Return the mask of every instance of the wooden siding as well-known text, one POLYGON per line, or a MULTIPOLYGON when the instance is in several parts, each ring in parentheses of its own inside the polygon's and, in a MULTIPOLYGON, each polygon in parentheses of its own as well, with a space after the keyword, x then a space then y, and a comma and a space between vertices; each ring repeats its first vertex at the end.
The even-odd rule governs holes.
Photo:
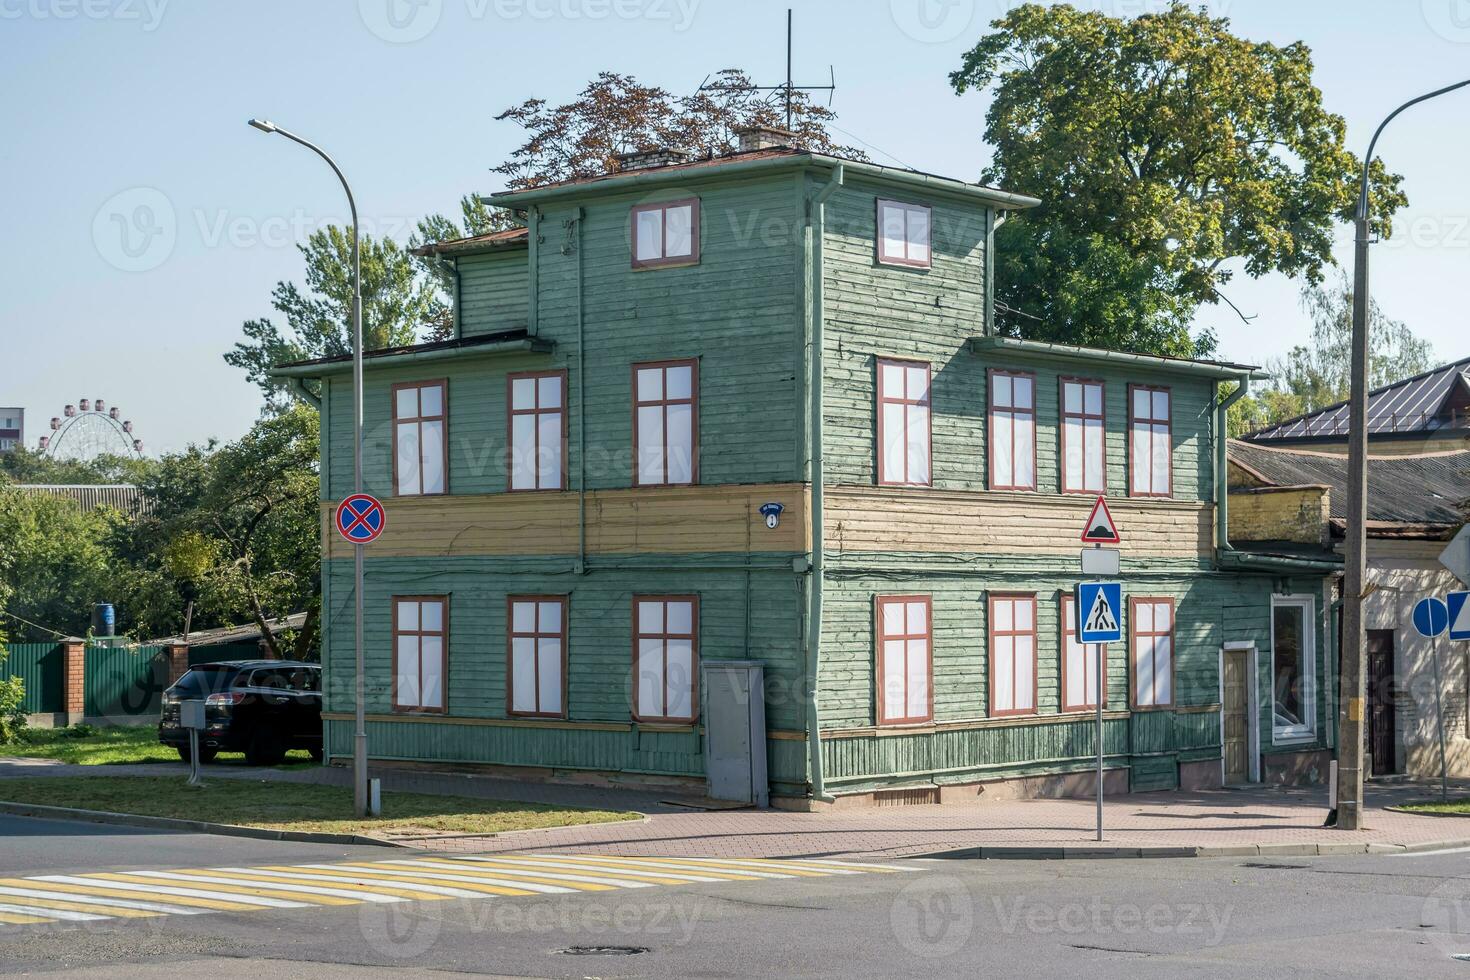
POLYGON ((524 327, 527 322, 529 294, 528 249, 509 250, 461 257, 457 260, 460 277, 460 333, 464 338, 524 327))
MULTIPOLYGON (((755 486, 650 488, 591 492, 586 502, 588 554, 803 553, 810 550, 809 490, 799 483, 755 486), (777 528, 769 529, 759 509, 767 502, 780 502, 785 508, 777 528)), ((396 498, 385 503, 389 526, 369 548, 374 558, 467 555, 574 555, 579 552, 578 498, 576 493, 541 492, 396 498)), ((350 558, 353 547, 333 527, 334 501, 322 505, 323 553, 329 558, 350 558)))
MULTIPOLYGON (((747 570, 727 556, 701 555, 663 559, 658 567, 601 570, 578 577, 567 560, 521 557, 381 558, 370 549, 365 568, 365 646, 368 711, 389 714, 391 681, 390 596, 397 594, 442 594, 450 596, 447 684, 449 719, 506 719, 506 596, 513 594, 568 595, 568 722, 630 724, 633 594, 697 594, 700 598, 700 653, 702 660, 757 659, 766 664, 768 728, 794 732, 804 727, 804 651, 801 640, 802 587, 788 560, 747 570)), ((688 725, 671 732, 640 725, 623 731, 579 731, 574 740, 558 727, 516 726, 470 728, 468 737, 434 724, 419 724, 394 736, 399 742, 373 743, 374 756, 494 762, 513 765, 583 765, 592 768, 673 771, 671 761, 652 766, 636 754, 656 742, 683 747, 663 750, 692 760, 703 743, 688 725), (567 758, 558 754, 569 744, 585 745, 590 738, 600 747, 567 758), (448 742, 467 737, 475 746, 446 749, 448 742), (414 751, 392 745, 418 745, 414 751)), ((333 559, 323 563, 327 711, 350 712, 353 653, 352 560, 333 559)), ((806 775, 782 770, 778 777, 802 781, 806 775)), ((697 775, 701 764, 681 771, 697 775)))
MULTIPOLYGON (((970 492, 849 486, 828 488, 825 497, 825 545, 841 552, 857 551, 1075 555, 1083 545, 1078 540, 1094 502, 1092 497, 1018 492, 970 492)), ((1148 557, 1197 558, 1213 555, 1213 506, 1202 503, 1119 499, 1109 505, 1123 535, 1122 552, 1126 557, 1140 561, 1148 557)))
POLYGON ((828 202, 824 261, 826 470, 829 483, 871 485, 876 482, 875 360, 880 357, 919 359, 932 365, 932 484, 937 489, 982 490, 987 488, 986 426, 988 405, 987 368, 1017 370, 1035 373, 1037 490, 1060 493, 1060 377, 1081 377, 1103 381, 1108 495, 1127 497, 1128 481, 1127 400, 1129 383, 1164 385, 1172 388, 1174 500, 1211 501, 1214 382, 1147 369, 1131 371, 1084 362, 1068 364, 1023 355, 983 356, 968 351, 967 340, 984 333, 986 210, 981 206, 912 199, 933 206, 933 268, 919 269, 877 264, 874 251, 875 200, 892 194, 875 185, 852 180, 828 202))

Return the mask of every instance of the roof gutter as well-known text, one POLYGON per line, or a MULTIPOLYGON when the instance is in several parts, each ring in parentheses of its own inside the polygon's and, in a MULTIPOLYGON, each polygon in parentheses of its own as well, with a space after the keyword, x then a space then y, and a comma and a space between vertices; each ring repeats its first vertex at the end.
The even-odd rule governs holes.
POLYGON ((812 304, 809 390, 811 511, 811 557, 809 583, 809 605, 806 635, 807 729, 811 792, 814 800, 831 803, 835 799, 825 791, 820 734, 818 679, 820 667, 824 582, 824 475, 823 456, 824 328, 824 265, 825 203, 845 182, 845 167, 840 163, 814 198, 809 216, 812 304))
POLYGON ((1341 573, 1345 565, 1340 561, 1269 555, 1231 550, 1222 555, 1220 564, 1222 568, 1229 567, 1234 569, 1281 572, 1315 572, 1321 574, 1341 573))
POLYGON ((319 411, 322 406, 322 399, 306 387, 304 378, 297 376, 291 376, 287 378, 286 387, 290 393, 305 405, 319 411))
POLYGON ((502 192, 479 199, 485 205, 518 208, 587 194, 633 190, 668 184, 683 184, 706 177, 719 179, 810 167, 814 165, 858 175, 870 176, 960 198, 982 201, 993 207, 1016 209, 1035 207, 1042 202, 1037 198, 983 187, 945 178, 872 164, 850 161, 815 153, 730 161, 701 170, 675 166, 633 171, 591 181, 502 192))
POLYGON ((1228 483, 1228 430, 1227 425, 1229 408, 1248 393, 1251 375, 1243 373, 1236 388, 1218 404, 1216 420, 1216 484, 1215 488, 1216 518, 1216 540, 1217 550, 1220 555, 1233 550, 1229 542, 1228 521, 1229 502, 1228 483))
POLYGON ((1074 360, 1081 359, 1135 368, 1144 368, 1184 375, 1222 380, 1246 378, 1262 380, 1270 376, 1255 366, 1220 362, 1190 360, 1028 340, 999 336, 981 336, 970 339, 971 349, 977 353, 996 352, 1045 358, 1074 360))
MULTIPOLYGON (((461 346, 374 356, 369 353, 363 360, 372 367, 395 366, 475 356, 490 356, 530 352, 535 353, 548 353, 554 348, 553 343, 532 338, 524 338, 503 342, 465 347, 461 346)), ((281 378, 317 378, 351 371, 352 365, 350 359, 322 364, 286 365, 269 369, 266 375, 281 378)))

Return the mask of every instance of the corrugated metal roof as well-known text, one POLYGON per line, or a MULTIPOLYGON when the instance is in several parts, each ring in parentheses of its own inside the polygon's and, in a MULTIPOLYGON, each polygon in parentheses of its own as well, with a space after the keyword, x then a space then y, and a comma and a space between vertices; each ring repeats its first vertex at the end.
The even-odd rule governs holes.
MULTIPOLYGON (((1368 412, 1369 433, 1375 435, 1429 433, 1444 429, 1470 430, 1470 415, 1445 404, 1457 393, 1470 400, 1470 358, 1466 358, 1370 392, 1368 412)), ((1274 440, 1317 438, 1342 439, 1348 434, 1349 407, 1345 401, 1258 430, 1243 437, 1249 442, 1262 442, 1274 440)))
MULTIPOLYGON (((252 623, 243 626, 191 631, 188 635, 187 642, 192 646, 206 646, 260 639, 263 634, 259 625, 252 623)), ((274 634, 286 629, 299 629, 304 625, 307 613, 299 612, 279 619, 267 621, 267 625, 274 634)), ((159 645, 186 642, 184 635, 177 635, 148 641, 152 644, 159 645)))
POLYGON ((93 485, 29 484, 14 484, 13 488, 23 493, 66 498, 75 501, 85 511, 90 512, 102 506, 112 507, 126 514, 147 514, 151 507, 136 485, 126 484, 93 485))
POLYGON ((452 254, 498 248, 516 247, 527 244, 529 240, 529 231, 527 227, 515 227, 485 234, 427 244, 413 250, 413 254, 423 256, 452 254))
MULTIPOLYGON (((473 348, 529 338, 529 333, 524 327, 495 333, 462 338, 370 350, 363 352, 364 361, 400 355, 473 348)), ((352 353, 288 362, 276 365, 274 369, 282 369, 317 366, 352 362, 352 353)))
MULTIPOLYGON (((1368 461, 1368 515, 1370 522, 1421 525, 1458 525, 1464 521, 1461 508, 1470 496, 1470 451, 1423 455, 1370 457, 1368 461)), ((1347 506, 1347 458, 1341 455, 1262 447, 1231 439, 1228 448, 1229 459, 1270 486, 1328 486, 1330 493, 1330 516, 1335 520, 1345 519, 1347 506)))

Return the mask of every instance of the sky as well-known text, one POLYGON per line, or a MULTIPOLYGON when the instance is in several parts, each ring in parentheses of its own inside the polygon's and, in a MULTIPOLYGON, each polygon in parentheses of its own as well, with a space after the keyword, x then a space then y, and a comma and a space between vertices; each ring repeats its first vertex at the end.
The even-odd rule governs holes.
MULTIPOLYGON (((222 360, 246 320, 269 315, 273 284, 302 276, 296 244, 315 228, 344 221, 346 205, 329 169, 301 147, 246 127, 249 116, 265 116, 327 147, 352 181, 366 231, 405 240, 425 213, 455 213, 461 194, 499 191, 504 182, 489 170, 521 142, 521 130, 494 115, 529 96, 566 101, 600 70, 619 71, 683 94, 720 69, 738 65, 768 85, 784 78, 784 10, 795 6, 795 81, 819 83, 835 72, 838 140, 866 146, 873 159, 966 179, 976 179, 991 154, 981 138, 987 94, 954 95, 946 78, 1008 0, 515 0, 0 0, 0 187, 5 188, 0 258, 0 405, 25 407, 30 446, 67 402, 99 397, 122 408, 150 455, 245 432, 261 408, 257 390, 222 360)), ((1460 0, 1227 0, 1206 4, 1250 40, 1309 44, 1327 109, 1346 118, 1349 147, 1360 155, 1379 120, 1405 99, 1470 75, 1470 2, 1460 0)), ((1461 303, 1470 261, 1470 191, 1462 177, 1470 145, 1470 91, 1416 107, 1389 127, 1379 149, 1390 168, 1402 174, 1411 203, 1373 254, 1373 294, 1388 315, 1405 321, 1447 361, 1469 354, 1461 303)), ((1227 294, 1251 320, 1246 324, 1225 307, 1205 307, 1195 325, 1215 329, 1223 358, 1259 364, 1307 340, 1309 323, 1298 302, 1300 284, 1279 276, 1238 277, 1227 294)), ((1088 0, 1075 4, 1125 17, 1162 7, 1164 0, 1088 0)), ((1336 258, 1351 262, 1350 229, 1341 228, 1336 258)))

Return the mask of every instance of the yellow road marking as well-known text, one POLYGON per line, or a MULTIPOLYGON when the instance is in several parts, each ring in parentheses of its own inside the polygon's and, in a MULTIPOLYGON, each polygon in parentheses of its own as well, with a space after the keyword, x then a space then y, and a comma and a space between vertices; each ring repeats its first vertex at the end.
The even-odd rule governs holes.
POLYGON ((671 879, 651 878, 653 876, 594 873, 593 869, 583 869, 583 873, 574 873, 576 869, 570 866, 543 866, 528 862, 477 860, 471 863, 449 859, 425 858, 415 861, 415 865, 432 865, 453 873, 468 875, 480 874, 507 877, 591 891, 600 891, 631 887, 642 887, 652 883, 667 884, 681 883, 671 879))
POLYGON ((65 900, 28 896, 7 896, 0 896, 0 904, 12 904, 79 912, 123 918, 153 917, 162 914, 156 911, 127 908, 91 903, 84 900, 65 900))
MULTIPOLYGON (((578 890, 575 882, 538 880, 529 876, 518 877, 513 880, 502 874, 483 873, 476 875, 469 869, 462 869, 457 866, 442 867, 438 862, 414 860, 411 864, 400 862, 362 862, 344 867, 361 867, 385 873, 398 872, 423 875, 437 873, 434 868, 442 868, 444 874, 458 873, 474 879, 511 887, 521 887, 533 893, 548 894, 567 894, 578 890), (429 865, 429 867, 414 867, 420 864, 429 865)), ((590 888, 583 888, 579 890, 594 890, 590 888)))
POLYGON ((540 858, 530 858, 512 855, 494 858, 475 856, 471 867, 485 866, 492 867, 507 864, 531 870, 538 868, 547 871, 565 869, 569 872, 580 870, 587 874, 669 885, 682 885, 697 881, 744 880, 755 880, 757 876, 713 871, 709 873, 678 873, 673 870, 606 862, 595 862, 573 859, 550 861, 540 858))
POLYGON ((136 872, 131 877, 140 878, 147 882, 174 884, 235 894, 260 894, 295 901, 309 901, 324 905, 339 906, 362 904, 361 900, 350 897, 269 887, 268 880, 262 887, 236 883, 236 879, 247 881, 260 881, 256 876, 241 874, 219 875, 195 869, 183 869, 155 874, 136 872))
MULTIPOLYGON (((395 886, 373 883, 358 883, 353 890, 362 894, 364 901, 440 900, 459 897, 473 897, 464 892, 459 892, 447 887, 437 890, 424 885, 414 889, 411 885, 395 886)), ((294 877, 298 874, 295 869, 279 872, 261 868, 261 877, 268 879, 294 877)), ((252 869, 242 868, 230 868, 222 870, 247 876, 252 869)), ((313 885, 312 881, 305 880, 298 882, 304 887, 313 885)), ((322 887, 324 883, 317 881, 314 886, 322 887)))
MULTIPOLYGON (((139 897, 138 891, 108 887, 104 884, 88 885, 55 880, 50 877, 40 877, 33 879, 19 879, 33 887, 43 884, 46 890, 108 897, 127 898, 139 897)), ((222 911, 243 911, 252 910, 260 906, 200 896, 158 892, 162 900, 168 903, 222 911)))
POLYGON ((33 924, 54 922, 56 920, 18 913, 0 912, 0 923, 9 924, 33 924))
POLYGON ((808 877, 825 876, 821 873, 796 870, 725 867, 721 865, 637 857, 611 856, 598 855, 573 857, 558 855, 535 855, 527 859, 559 861, 568 861, 644 869, 645 873, 656 874, 661 870, 672 874, 677 873, 702 875, 733 880, 749 880, 790 877, 808 877))
POLYGON ((322 904, 333 904, 320 900, 315 896, 287 893, 249 886, 210 882, 198 882, 179 880, 170 881, 139 874, 127 873, 93 873, 86 877, 140 885, 148 888, 181 887, 211 894, 237 895, 254 900, 258 903, 269 903, 267 907, 297 907, 315 902, 322 904))
MULTIPOLYGON (((437 881, 418 875, 406 874, 393 874, 349 868, 318 866, 271 866, 264 869, 294 874, 304 878, 321 876, 322 880, 337 881, 359 881, 363 879, 378 881, 431 884, 442 884, 447 883, 443 878, 437 881)), ((537 894, 532 891, 473 881, 465 876, 453 881, 453 887, 504 896, 523 896, 537 894)))

